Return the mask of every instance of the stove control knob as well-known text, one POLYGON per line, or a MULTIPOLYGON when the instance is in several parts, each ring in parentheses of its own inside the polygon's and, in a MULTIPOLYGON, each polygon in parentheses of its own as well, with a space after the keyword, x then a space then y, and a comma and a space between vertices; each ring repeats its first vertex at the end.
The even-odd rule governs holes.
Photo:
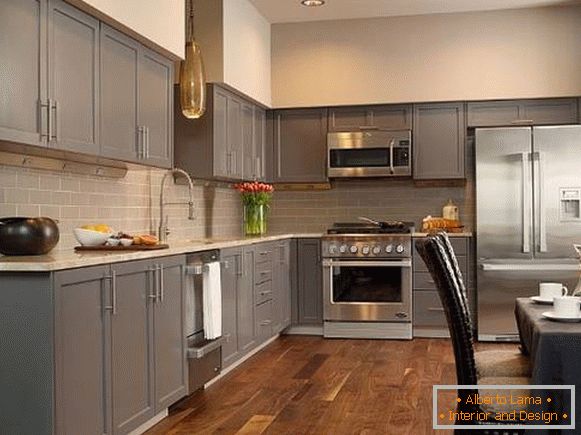
POLYGON ((378 246, 374 246, 372 249, 372 253, 375 255, 379 255, 381 252, 381 248, 378 246))
POLYGON ((364 255, 368 255, 370 252, 370 247, 368 246, 363 246, 362 248, 362 252, 364 255))
POLYGON ((358 247, 355 245, 351 245, 349 249, 350 253, 355 254, 358 252, 358 247))
POLYGON ((339 247, 339 251, 341 254, 345 254, 346 253, 348 249, 347 245, 344 244, 339 247))
POLYGON ((332 254, 336 254, 338 250, 336 245, 330 245, 328 249, 329 253, 332 254))
POLYGON ((399 254, 403 253, 405 250, 404 246, 400 244, 396 248, 396 252, 399 254))
POLYGON ((393 247, 390 243, 389 245, 387 245, 385 249, 386 253, 392 253, 393 251, 393 247))

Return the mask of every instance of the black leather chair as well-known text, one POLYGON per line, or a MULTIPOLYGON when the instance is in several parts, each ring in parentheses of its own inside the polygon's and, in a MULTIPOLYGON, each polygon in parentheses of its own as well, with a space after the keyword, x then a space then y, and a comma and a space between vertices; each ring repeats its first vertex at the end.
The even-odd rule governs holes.
MULTIPOLYGON (((502 351, 496 351, 495 358, 488 358, 488 363, 492 363, 492 367, 482 367, 474 350, 474 341, 471 317, 464 282, 451 244, 447 236, 442 233, 419 239, 415 242, 416 249, 424 261, 436 285, 445 313, 453 346, 456 365, 457 384, 462 385, 525 385, 531 382, 523 371, 528 370, 528 365, 524 356, 508 351, 506 360, 502 358, 502 351), (515 376, 508 376, 507 373, 515 373, 515 376)), ((478 393, 478 389, 458 390, 458 397, 462 400, 457 406, 458 411, 472 412, 495 411, 473 404, 466 404, 466 397, 478 393)), ((483 424, 483 429, 477 433, 494 434, 519 434, 524 432, 516 430, 495 431, 486 429, 484 425, 497 422, 468 421, 463 424, 483 424)), ((459 427, 455 433, 473 433, 475 430, 463 430, 459 427)))

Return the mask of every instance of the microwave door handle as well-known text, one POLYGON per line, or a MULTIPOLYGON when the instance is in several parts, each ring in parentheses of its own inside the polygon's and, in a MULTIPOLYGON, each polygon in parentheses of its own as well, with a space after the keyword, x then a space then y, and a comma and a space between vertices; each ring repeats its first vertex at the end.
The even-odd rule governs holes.
POLYGON ((394 149, 395 139, 392 139, 390 142, 389 146, 390 166, 390 173, 393 175, 395 171, 394 170, 394 149))

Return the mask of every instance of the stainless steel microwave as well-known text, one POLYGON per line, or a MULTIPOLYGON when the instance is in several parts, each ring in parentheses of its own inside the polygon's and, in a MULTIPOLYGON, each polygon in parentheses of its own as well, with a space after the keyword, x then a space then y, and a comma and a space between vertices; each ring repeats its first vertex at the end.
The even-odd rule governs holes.
POLYGON ((341 132, 328 133, 327 141, 328 147, 328 177, 332 178, 345 177, 379 177, 412 176, 412 143, 411 130, 373 130, 371 131, 341 132))

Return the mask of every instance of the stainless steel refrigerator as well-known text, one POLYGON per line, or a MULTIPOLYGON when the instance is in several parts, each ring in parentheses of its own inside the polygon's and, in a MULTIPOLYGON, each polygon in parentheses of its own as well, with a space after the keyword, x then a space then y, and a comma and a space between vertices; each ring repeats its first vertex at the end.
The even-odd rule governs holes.
POLYGON ((476 229, 478 328, 479 341, 518 340, 518 333, 514 316, 515 298, 538 295, 538 283, 543 282, 562 282, 573 292, 579 280, 579 262, 572 244, 581 242, 581 125, 563 126, 488 128, 475 130, 477 216, 476 229))

